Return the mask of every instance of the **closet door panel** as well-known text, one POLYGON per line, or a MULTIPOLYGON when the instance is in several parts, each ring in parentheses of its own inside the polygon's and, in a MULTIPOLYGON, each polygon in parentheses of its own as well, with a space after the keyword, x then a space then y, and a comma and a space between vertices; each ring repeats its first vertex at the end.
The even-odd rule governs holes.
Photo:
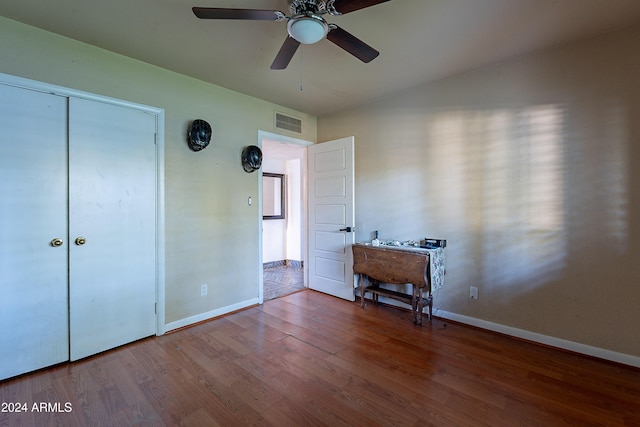
POLYGON ((67 100, 63 97, 0 84, 0 326, 0 380, 68 360, 67 263, 68 252, 67 219, 67 100), (51 242, 57 238, 61 243, 55 246, 51 242))
POLYGON ((155 334, 156 268, 156 168, 155 140, 156 116, 135 109, 83 99, 70 99, 69 144, 70 254, 69 274, 70 278, 70 326, 71 360, 76 360, 151 335, 155 334))

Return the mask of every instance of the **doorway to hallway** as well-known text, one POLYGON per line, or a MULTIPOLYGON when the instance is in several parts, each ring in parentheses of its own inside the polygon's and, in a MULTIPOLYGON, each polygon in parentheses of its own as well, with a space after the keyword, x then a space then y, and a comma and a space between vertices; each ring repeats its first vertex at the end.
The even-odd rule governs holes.
POLYGON ((261 280, 261 300, 265 301, 295 292, 307 287, 306 257, 307 253, 306 241, 307 219, 306 156, 307 148, 312 142, 260 131, 259 140, 263 154, 260 202, 262 210, 261 239, 261 258, 263 269, 261 280), (264 180, 265 175, 283 176, 282 199, 283 206, 282 215, 268 215, 265 211, 265 202, 274 203, 264 198, 272 198, 272 192, 266 185, 264 180))

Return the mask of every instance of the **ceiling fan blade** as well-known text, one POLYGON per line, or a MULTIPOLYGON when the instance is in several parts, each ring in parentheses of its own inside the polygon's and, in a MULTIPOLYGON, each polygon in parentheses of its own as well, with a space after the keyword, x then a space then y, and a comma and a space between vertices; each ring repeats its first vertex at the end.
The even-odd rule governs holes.
POLYGON ((362 61, 366 63, 370 62, 378 56, 379 52, 348 32, 332 23, 332 28, 326 36, 327 39, 348 52, 362 61))
POLYGON ((284 15, 281 11, 271 10, 245 9, 223 8, 193 7, 192 10, 196 17, 203 19, 227 19, 250 20, 267 20, 278 21, 284 19, 284 15))
POLYGON ((340 13, 344 14, 365 8, 372 6, 389 1, 390 0, 335 0, 333 4, 334 8, 340 13))
POLYGON ((287 67, 295 53, 300 44, 298 41, 289 36, 288 37, 283 44, 280 49, 270 68, 270 69, 275 70, 285 69, 287 67))

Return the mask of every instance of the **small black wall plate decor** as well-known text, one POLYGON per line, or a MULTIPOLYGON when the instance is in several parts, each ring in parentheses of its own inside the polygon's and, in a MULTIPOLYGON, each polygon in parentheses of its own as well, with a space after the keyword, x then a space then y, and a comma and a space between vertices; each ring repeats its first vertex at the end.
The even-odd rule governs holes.
POLYGON ((192 151, 199 151, 205 148, 209 145, 211 139, 212 133, 212 129, 209 123, 204 120, 200 119, 195 119, 191 124, 188 131, 188 136, 187 140, 189 147, 192 151))
POLYGON ((251 145, 244 148, 242 154, 242 163, 244 171, 250 174, 261 167, 262 159, 263 155, 261 149, 257 146, 251 145))

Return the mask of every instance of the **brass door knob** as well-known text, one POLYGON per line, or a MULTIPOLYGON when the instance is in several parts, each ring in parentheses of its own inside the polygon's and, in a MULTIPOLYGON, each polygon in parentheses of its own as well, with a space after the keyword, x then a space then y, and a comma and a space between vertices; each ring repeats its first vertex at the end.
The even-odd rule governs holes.
POLYGON ((54 247, 58 247, 63 245, 63 240, 59 238, 55 238, 49 243, 54 247))
POLYGON ((75 244, 79 246, 84 245, 86 243, 86 239, 83 237, 77 237, 75 240, 75 244))

